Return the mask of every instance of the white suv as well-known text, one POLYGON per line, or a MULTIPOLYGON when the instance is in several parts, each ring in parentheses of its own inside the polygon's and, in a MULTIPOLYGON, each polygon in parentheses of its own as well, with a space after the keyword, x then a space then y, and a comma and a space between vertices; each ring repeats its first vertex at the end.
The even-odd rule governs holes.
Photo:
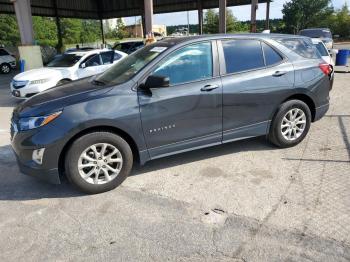
POLYGON ((16 75, 11 83, 11 92, 14 97, 24 99, 28 98, 36 94, 48 89, 64 83, 102 73, 114 64, 118 62, 128 55, 125 53, 108 49, 94 49, 96 50, 84 51, 78 50, 74 52, 66 53, 56 56, 46 67, 27 71, 16 75))
POLYGON ((4 48, 0 48, 0 72, 4 74, 8 74, 11 70, 12 69, 16 68, 16 60, 14 56, 4 48))

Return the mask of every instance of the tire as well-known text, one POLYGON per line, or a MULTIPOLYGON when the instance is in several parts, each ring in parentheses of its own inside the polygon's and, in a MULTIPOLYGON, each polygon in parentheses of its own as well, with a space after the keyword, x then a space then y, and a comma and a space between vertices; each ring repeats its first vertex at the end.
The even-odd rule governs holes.
POLYGON ((272 143, 278 147, 283 148, 291 147, 296 145, 300 143, 306 136, 310 128, 311 122, 311 113, 309 107, 303 102, 299 100, 289 100, 280 106, 272 121, 268 136, 268 140, 272 143), (296 116, 297 121, 293 121, 293 116, 298 112, 296 116), (291 119, 292 121, 286 121, 291 119))
POLYGON ((7 74, 11 72, 11 67, 8 63, 4 63, 0 65, 0 72, 3 74, 7 74))
POLYGON ((57 86, 63 85, 71 82, 71 80, 67 79, 63 79, 59 81, 56 85, 57 86))
POLYGON ((130 174, 133 164, 133 156, 132 151, 128 143, 121 137, 113 133, 101 131, 87 134, 74 141, 68 151, 65 160, 65 169, 68 180, 77 188, 84 193, 95 194, 105 192, 113 189, 120 185, 128 176, 130 174), (111 156, 108 160, 112 162, 107 164, 108 155, 114 151, 114 147, 118 152, 111 156), (104 144, 106 145, 104 157, 99 159, 104 144), (108 166, 116 170, 120 170, 119 174, 113 174, 111 170, 108 166), (90 149, 92 145, 96 145, 96 151, 90 149), (84 166, 85 167, 79 169, 79 165, 84 166), (86 159, 81 156, 85 153, 86 159), (109 178, 105 175, 107 170, 109 178), (83 175, 87 177, 84 180, 83 175), (97 156, 94 152, 98 152, 97 156))

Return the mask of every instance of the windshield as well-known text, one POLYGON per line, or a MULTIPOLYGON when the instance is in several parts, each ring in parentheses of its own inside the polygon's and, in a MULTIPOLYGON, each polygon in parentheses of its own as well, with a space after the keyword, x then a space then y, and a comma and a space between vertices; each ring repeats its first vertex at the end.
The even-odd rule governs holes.
POLYGON ((299 35, 306 36, 312 38, 332 38, 332 36, 331 32, 327 30, 317 29, 309 29, 307 30, 301 30, 299 33, 299 35))
POLYGON ((314 44, 316 47, 318 51, 321 55, 322 56, 329 56, 328 52, 323 43, 321 42, 314 44))
POLYGON ((77 63, 82 57, 81 55, 71 54, 64 54, 54 58, 47 66, 48 67, 70 67, 77 63))
POLYGON ((130 55, 125 58, 118 63, 113 66, 95 79, 99 82, 106 84, 120 84, 129 80, 134 76, 144 67, 153 60, 161 53, 168 48, 164 46, 159 46, 151 45, 145 47, 130 55))

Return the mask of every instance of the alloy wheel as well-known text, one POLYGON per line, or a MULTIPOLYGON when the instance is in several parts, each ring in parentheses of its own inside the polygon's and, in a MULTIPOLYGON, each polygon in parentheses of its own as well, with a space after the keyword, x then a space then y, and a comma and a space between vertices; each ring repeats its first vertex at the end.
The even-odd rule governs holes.
POLYGON ((91 184, 104 184, 109 182, 116 178, 120 172, 122 168, 123 163, 123 159, 121 154, 119 150, 113 145, 106 143, 98 143, 90 146, 82 152, 79 158, 78 163, 78 168, 80 176, 87 182, 91 184))
POLYGON ((302 110, 298 108, 293 108, 288 111, 284 116, 282 120, 281 127, 281 131, 283 136, 286 140, 291 141, 298 139, 303 133, 305 131, 306 125, 306 116, 303 110, 302 110))

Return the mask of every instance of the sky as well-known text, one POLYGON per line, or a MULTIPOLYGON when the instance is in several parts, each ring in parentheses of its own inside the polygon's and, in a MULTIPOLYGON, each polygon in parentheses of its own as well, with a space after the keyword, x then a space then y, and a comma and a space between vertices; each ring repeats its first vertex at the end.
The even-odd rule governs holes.
MULTIPOLYGON (((153 23, 155 24, 176 25, 187 24, 187 12, 175 12, 177 13, 155 14, 153 23)), ((245 6, 228 7, 232 10, 234 15, 238 20, 243 21, 250 20, 250 4, 245 6)), ((270 5, 270 18, 282 18, 282 13, 281 11, 284 3, 291 0, 273 0, 270 5)), ((266 11, 266 4, 259 4, 257 12, 257 19, 265 19, 266 11)), ((197 24, 198 22, 197 11, 189 11, 189 24, 197 24)), ((332 0, 333 5, 336 9, 341 7, 346 1, 349 3, 350 0, 332 0)), ((135 24, 135 17, 129 17, 125 19, 126 24, 135 24)), ((137 20, 140 18, 138 16, 137 20)))

